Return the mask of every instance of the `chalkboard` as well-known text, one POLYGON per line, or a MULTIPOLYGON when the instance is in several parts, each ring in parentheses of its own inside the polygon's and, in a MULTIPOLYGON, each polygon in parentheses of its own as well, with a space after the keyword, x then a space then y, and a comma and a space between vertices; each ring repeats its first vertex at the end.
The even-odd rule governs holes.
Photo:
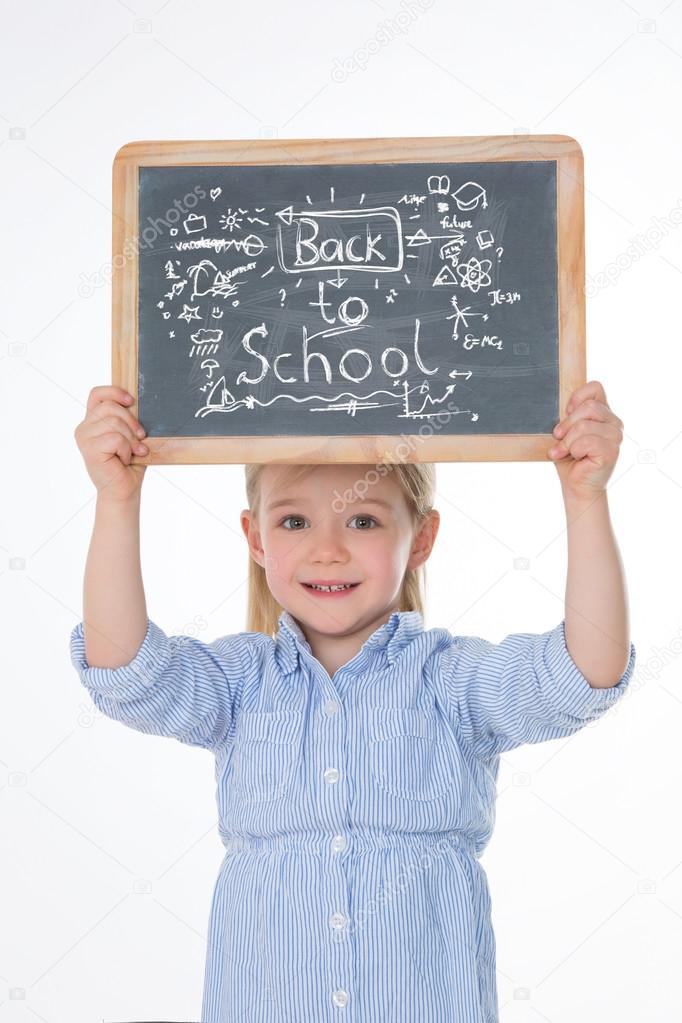
POLYGON ((151 461, 367 460, 372 439, 394 450, 399 439, 415 438, 405 458, 419 460, 543 457, 560 411, 562 387, 573 389, 584 377, 584 326, 581 331, 582 192, 571 184, 573 220, 569 221, 561 187, 569 158, 574 175, 579 146, 568 137, 536 136, 524 139, 493 136, 477 159, 463 159, 473 140, 347 140, 331 158, 321 143, 317 152, 291 150, 297 143, 259 142, 257 155, 243 142, 236 160, 233 143, 194 143, 169 143, 131 144, 118 153, 117 162, 126 164, 119 196, 123 223, 135 222, 134 272, 126 261, 127 289, 118 288, 118 302, 135 303, 135 342, 120 347, 113 363, 132 380, 137 414, 147 430, 151 461), (572 345, 562 335, 562 301, 573 307, 572 345), (211 163, 199 149, 220 147, 211 163), (570 267, 561 267, 562 244, 570 267))

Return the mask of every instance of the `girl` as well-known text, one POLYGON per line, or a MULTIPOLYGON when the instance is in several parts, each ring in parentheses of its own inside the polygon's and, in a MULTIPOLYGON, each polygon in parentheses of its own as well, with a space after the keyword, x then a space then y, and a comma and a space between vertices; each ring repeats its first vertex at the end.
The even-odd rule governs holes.
POLYGON ((240 515, 249 550, 248 630, 207 642, 167 634, 147 616, 139 560, 139 510, 144 464, 131 464, 131 453, 145 454, 144 431, 127 407, 133 398, 115 386, 94 388, 76 438, 99 496, 85 576, 84 619, 71 633, 71 659, 99 711, 133 728, 211 750, 215 756, 220 835, 226 848, 210 908, 202 1023, 417 1023, 494 1023, 498 1018, 491 902, 480 856, 492 834, 499 755, 518 746, 570 735, 599 717, 623 695, 634 667, 622 570, 610 523, 605 489, 622 441, 622 423, 609 408, 601 385, 594 381, 575 391, 554 434, 562 440, 548 454, 558 469, 568 520, 568 579, 564 620, 544 634, 509 634, 500 644, 424 626, 420 582, 439 527, 433 466, 420 464, 291 466, 246 465, 247 509, 240 515))

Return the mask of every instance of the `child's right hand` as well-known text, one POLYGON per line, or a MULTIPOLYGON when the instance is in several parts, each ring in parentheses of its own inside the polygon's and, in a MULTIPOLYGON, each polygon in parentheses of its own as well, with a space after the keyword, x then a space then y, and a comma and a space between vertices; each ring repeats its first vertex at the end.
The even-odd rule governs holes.
POLYGON ((73 432, 85 463, 86 469, 98 492, 98 500, 126 501, 140 492, 146 466, 142 463, 130 464, 133 454, 143 456, 148 453, 148 448, 141 440, 145 432, 140 423, 126 406, 133 402, 133 398, 123 388, 112 386, 99 386, 92 389, 88 399, 86 416, 73 432))

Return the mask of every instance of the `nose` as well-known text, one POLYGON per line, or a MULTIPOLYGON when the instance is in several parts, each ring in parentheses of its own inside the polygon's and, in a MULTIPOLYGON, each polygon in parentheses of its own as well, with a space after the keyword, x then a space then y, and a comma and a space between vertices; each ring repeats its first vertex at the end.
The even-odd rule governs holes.
POLYGON ((325 562, 330 560, 344 562, 348 560, 349 555, 343 532, 343 526, 338 523, 331 522, 318 524, 315 529, 311 530, 309 551, 311 560, 325 562))

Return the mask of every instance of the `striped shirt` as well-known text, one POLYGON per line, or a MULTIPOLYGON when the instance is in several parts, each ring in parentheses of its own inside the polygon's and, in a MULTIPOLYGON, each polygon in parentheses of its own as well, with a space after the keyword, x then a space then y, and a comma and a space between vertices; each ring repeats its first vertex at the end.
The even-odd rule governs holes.
POLYGON ((592 688, 566 648, 564 622, 544 634, 512 633, 497 645, 477 637, 454 636, 443 627, 425 630, 420 612, 396 612, 365 641, 359 652, 330 677, 313 653, 296 619, 283 610, 275 639, 257 632, 239 632, 208 643, 186 636, 168 636, 150 619, 140 651, 128 665, 112 669, 87 666, 82 621, 71 633, 71 659, 98 710, 136 730, 208 749, 214 753, 220 835, 226 849, 210 907, 201 1021, 211 1023, 498 1023, 495 948, 488 883, 479 858, 493 831, 499 755, 520 745, 568 736, 599 717, 623 695, 635 666, 634 644, 622 679, 612 688, 592 688))

